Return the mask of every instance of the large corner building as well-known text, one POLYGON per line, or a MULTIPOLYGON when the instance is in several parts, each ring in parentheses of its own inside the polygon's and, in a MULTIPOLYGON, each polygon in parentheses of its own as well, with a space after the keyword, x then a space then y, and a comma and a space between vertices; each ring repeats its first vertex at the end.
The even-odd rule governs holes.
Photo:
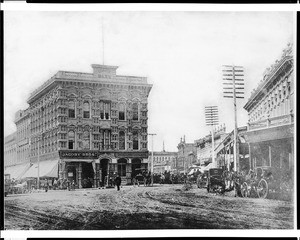
POLYGON ((252 169, 261 166, 267 166, 274 167, 278 172, 283 171, 290 171, 294 166, 294 122, 295 113, 294 102, 295 98, 294 77, 294 69, 293 46, 289 44, 282 54, 281 58, 274 63, 265 73, 263 78, 258 86, 252 93, 248 101, 244 107, 248 112, 249 117, 248 130, 245 135, 250 147, 250 165, 252 169))
POLYGON ((39 177, 56 177, 63 180, 68 179, 74 181, 78 188, 87 187, 104 185, 107 177, 117 172, 121 176, 123 184, 131 184, 131 177, 137 170, 147 168, 148 160, 147 132, 148 108, 148 95, 153 85, 147 83, 147 77, 121 76, 116 74, 117 66, 98 65, 92 64, 93 72, 89 73, 60 71, 33 92, 27 101, 29 105, 28 111, 30 130, 26 133, 30 143, 30 161, 32 165, 28 171, 24 174, 23 178, 37 177, 39 171, 39 177))

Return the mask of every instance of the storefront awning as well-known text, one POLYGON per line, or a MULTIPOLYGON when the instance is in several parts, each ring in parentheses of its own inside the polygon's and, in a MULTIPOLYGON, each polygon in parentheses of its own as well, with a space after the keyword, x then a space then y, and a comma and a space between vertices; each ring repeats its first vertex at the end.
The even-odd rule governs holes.
MULTIPOLYGON (((53 160, 41 161, 39 164, 39 176, 40 178, 53 177, 58 178, 58 159, 53 160)), ((22 177, 23 178, 37 178, 38 176, 38 162, 34 163, 22 177)))
POLYGON ((17 180, 21 178, 24 173, 30 168, 30 163, 22 163, 24 164, 19 164, 14 166, 10 166, 6 168, 5 169, 5 174, 10 174, 10 178, 13 179, 13 178, 17 180))
POLYGON ((212 168, 216 168, 215 164, 216 165, 217 164, 210 163, 201 170, 206 171, 212 168))

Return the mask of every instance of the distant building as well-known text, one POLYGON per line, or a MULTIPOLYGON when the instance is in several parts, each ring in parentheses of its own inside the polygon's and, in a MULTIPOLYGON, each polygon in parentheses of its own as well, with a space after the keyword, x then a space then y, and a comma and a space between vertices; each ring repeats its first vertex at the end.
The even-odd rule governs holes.
POLYGON ((9 135, 4 138, 4 167, 7 167, 12 166, 18 164, 17 153, 17 145, 16 136, 16 132, 13 133, 9 135))
MULTIPOLYGON (((210 133, 209 135, 194 141, 194 143, 196 147, 196 151, 197 161, 201 166, 205 166, 212 162, 212 137, 210 133)), ((226 133, 226 129, 225 125, 220 127, 218 128, 220 129, 215 130, 214 135, 214 146, 217 147, 224 139, 228 134, 226 133)))
POLYGON ((15 122, 17 130, 16 133, 17 155, 16 157, 18 162, 19 163, 29 163, 30 161, 30 113, 29 109, 25 109, 27 110, 19 110, 15 115, 15 122))
POLYGON ((188 173, 188 169, 194 164, 197 162, 196 157, 196 147, 194 143, 186 143, 185 139, 185 135, 183 139, 181 137, 180 142, 177 147, 178 148, 177 159, 177 172, 180 173, 188 173))
MULTIPOLYGON (((164 147, 163 146, 163 150, 158 152, 153 152, 153 161, 154 165, 153 168, 154 173, 164 173, 165 171, 170 172, 176 172, 176 164, 177 152, 171 152, 165 151, 164 147)), ((151 169, 152 155, 152 153, 150 153, 149 156, 149 169, 151 169)))
POLYGON ((29 146, 26 145, 28 144, 20 144, 23 142, 20 139, 21 132, 19 126, 17 126, 18 131, 11 134, 4 138, 4 173, 6 174, 10 174, 10 178, 13 179, 20 180, 20 179, 25 172, 30 168, 30 160, 27 155, 29 146))
POLYGON ((250 165, 252 169, 261 166, 270 166, 280 170, 288 170, 294 167, 294 118, 295 114, 294 103, 295 99, 294 76, 294 68, 293 45, 289 43, 287 47, 283 52, 281 58, 274 63, 264 74, 263 78, 257 88, 253 91, 244 108, 247 110, 249 118, 248 126, 248 130, 245 136, 250 145, 250 165))

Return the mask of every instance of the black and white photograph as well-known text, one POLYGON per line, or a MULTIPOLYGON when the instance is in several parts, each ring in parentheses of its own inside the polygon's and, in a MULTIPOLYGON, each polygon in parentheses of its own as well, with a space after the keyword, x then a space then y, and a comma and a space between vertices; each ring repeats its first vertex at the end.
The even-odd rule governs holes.
POLYGON ((221 230, 292 230, 296 228, 295 181, 296 153, 295 140, 296 106, 295 85, 296 13, 292 11, 237 11, 202 11, 198 8, 189 11, 101 10, 101 6, 94 10, 48 10, 4 11, 4 155, 3 160, 4 196, 4 231, 31 230, 124 230, 221 230))

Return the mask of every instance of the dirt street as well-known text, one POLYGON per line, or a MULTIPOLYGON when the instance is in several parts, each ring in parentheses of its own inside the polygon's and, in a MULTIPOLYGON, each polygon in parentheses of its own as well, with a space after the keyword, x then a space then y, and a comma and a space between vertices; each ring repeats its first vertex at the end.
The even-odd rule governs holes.
POLYGON ((23 230, 27 229, 42 230, 78 230, 140 229, 293 229, 293 204, 290 202, 266 199, 244 198, 235 198, 232 192, 227 193, 223 196, 207 193, 205 189, 199 189, 194 186, 190 191, 184 191, 181 185, 156 185, 152 187, 141 187, 125 186, 119 192, 115 189, 90 189, 71 191, 64 191, 60 190, 19 195, 10 195, 5 198, 5 228, 12 230, 23 230))

